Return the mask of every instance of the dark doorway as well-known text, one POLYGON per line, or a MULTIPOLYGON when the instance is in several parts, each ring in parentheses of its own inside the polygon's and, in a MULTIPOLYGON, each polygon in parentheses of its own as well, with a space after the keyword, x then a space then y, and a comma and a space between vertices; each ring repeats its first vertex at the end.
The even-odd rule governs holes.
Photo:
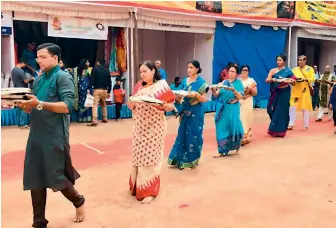
POLYGON ((321 40, 304 38, 298 38, 298 56, 303 55, 307 56, 307 65, 314 66, 312 65, 316 65, 318 66, 320 61, 319 57, 320 57, 321 44, 322 42, 321 40))

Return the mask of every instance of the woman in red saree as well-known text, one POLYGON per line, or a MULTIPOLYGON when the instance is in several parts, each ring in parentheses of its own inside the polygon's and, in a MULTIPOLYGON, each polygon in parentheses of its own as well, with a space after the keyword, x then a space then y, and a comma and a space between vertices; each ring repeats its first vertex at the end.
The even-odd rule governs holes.
POLYGON ((134 92, 133 96, 138 96, 143 95, 156 98, 165 102, 164 105, 154 105, 143 102, 136 103, 132 101, 128 102, 128 107, 132 110, 132 114, 134 122, 133 130, 132 153, 132 170, 129 182, 131 193, 137 197, 135 198, 143 203, 149 203, 158 195, 160 186, 160 172, 163 158, 164 140, 166 133, 166 129, 167 125, 166 118, 164 111, 168 112, 173 110, 175 97, 166 81, 164 80, 160 80, 160 76, 154 64, 149 61, 145 61, 140 67, 140 71, 142 83, 134 92))

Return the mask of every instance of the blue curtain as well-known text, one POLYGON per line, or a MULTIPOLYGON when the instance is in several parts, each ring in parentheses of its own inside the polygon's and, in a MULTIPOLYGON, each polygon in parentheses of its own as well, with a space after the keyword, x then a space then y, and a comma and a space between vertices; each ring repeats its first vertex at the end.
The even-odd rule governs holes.
POLYGON ((213 83, 218 83, 221 71, 227 66, 228 62, 237 62, 240 66, 246 64, 250 66, 251 69, 250 76, 254 78, 258 84, 258 93, 257 100, 266 100, 269 96, 269 85, 264 83, 270 69, 276 67, 276 56, 279 54, 284 53, 286 34, 287 30, 280 29, 274 31, 273 27, 262 26, 259 30, 252 29, 251 25, 243 24, 236 24, 231 28, 224 26, 222 22, 217 22, 216 25, 213 56, 213 83))

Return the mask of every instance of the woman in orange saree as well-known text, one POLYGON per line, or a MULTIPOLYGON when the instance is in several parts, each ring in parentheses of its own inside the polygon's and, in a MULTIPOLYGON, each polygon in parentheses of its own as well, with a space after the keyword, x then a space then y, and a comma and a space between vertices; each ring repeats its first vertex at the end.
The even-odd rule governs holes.
POLYGON ((160 76, 154 64, 150 61, 146 61, 140 66, 140 70, 142 85, 138 87, 133 96, 146 96, 153 97, 165 102, 162 106, 154 105, 143 102, 128 102, 128 106, 132 111, 134 123, 133 130, 132 153, 132 170, 129 181, 130 188, 132 195, 136 196, 136 199, 145 203, 149 203, 158 195, 160 186, 160 172, 163 158, 164 140, 165 138, 167 125, 166 118, 164 111, 168 112, 173 110, 175 97, 166 81, 164 80, 160 80, 160 76))

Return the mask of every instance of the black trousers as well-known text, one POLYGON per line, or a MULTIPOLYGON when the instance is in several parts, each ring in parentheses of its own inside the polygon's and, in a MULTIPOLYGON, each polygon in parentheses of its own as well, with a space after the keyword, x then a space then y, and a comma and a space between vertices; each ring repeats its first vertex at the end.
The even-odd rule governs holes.
POLYGON ((334 126, 336 126, 336 110, 334 107, 333 112, 333 116, 334 126))
POLYGON ((320 87, 316 85, 312 88, 314 89, 314 94, 312 98, 312 104, 314 110, 316 107, 319 108, 320 97, 319 96, 319 91, 320 87))
MULTIPOLYGON (((46 228, 48 223, 48 221, 45 217, 45 212, 47 195, 47 191, 44 187, 44 189, 31 190, 31 195, 33 210, 33 224, 32 226, 36 228, 46 228)), ((68 187, 65 189, 61 190, 61 193, 71 202, 72 202, 75 208, 78 208, 84 204, 85 200, 84 196, 80 195, 76 190, 71 182, 68 182, 68 187)))
POLYGON ((122 103, 115 103, 116 117, 116 119, 120 119, 121 113, 122 103))

